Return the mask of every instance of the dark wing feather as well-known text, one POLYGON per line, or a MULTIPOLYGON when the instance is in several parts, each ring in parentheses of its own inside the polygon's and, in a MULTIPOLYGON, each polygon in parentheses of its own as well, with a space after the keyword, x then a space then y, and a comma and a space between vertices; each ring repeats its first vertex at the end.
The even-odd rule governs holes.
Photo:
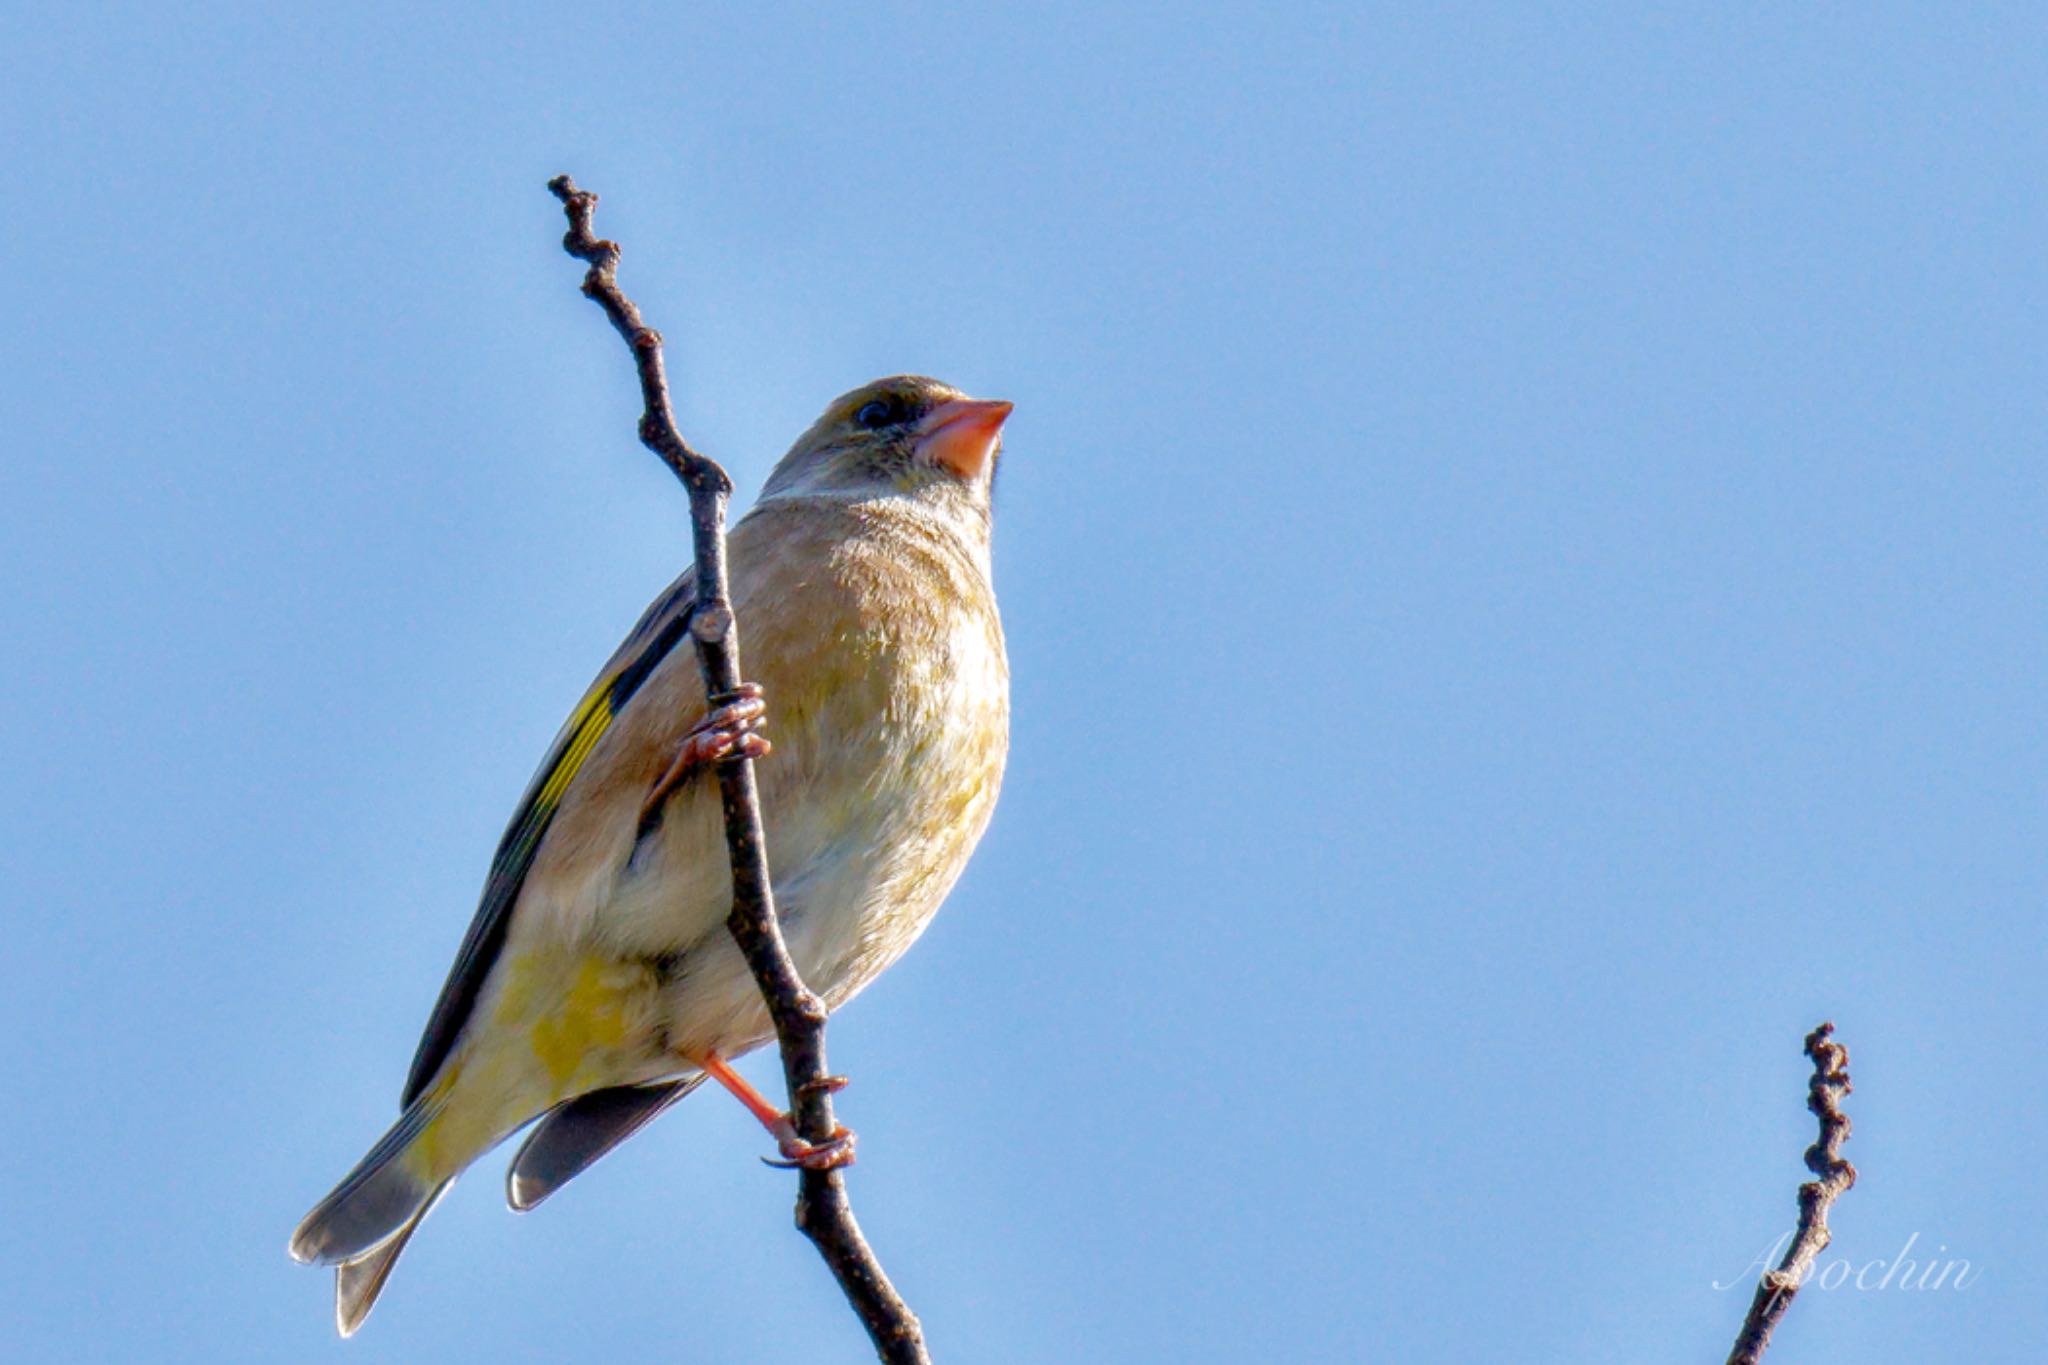
POLYGON ((504 943, 519 893, 556 811, 587 756, 649 675, 686 635, 695 577, 687 572, 648 608, 561 730, 531 782, 495 853, 480 903, 430 1017, 412 1063, 401 1102, 408 1106, 427 1088, 456 1043, 504 943))

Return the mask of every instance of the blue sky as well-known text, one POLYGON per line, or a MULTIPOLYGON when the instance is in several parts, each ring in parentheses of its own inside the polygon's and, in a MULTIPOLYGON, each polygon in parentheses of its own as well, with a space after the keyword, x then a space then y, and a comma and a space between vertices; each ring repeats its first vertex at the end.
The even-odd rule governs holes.
POLYGON ((861 1359, 863 1347, 738 1106, 700 1095, 531 1217, 505 1213, 487 1160, 431 1219, 360 1338, 333 1340, 326 1277, 286 1261, 288 1229, 389 1121, 410 1052, 524 779, 592 671, 688 553, 683 500, 633 436, 632 376, 564 255, 546 178, 564 169, 600 192, 631 290, 666 333, 684 427, 750 491, 828 397, 880 373, 920 370, 1017 403, 999 496, 997 568, 1016 681, 1012 768, 992 832, 931 933, 832 1027, 860 1149, 855 1204, 944 1360, 1718 1359, 1748 1292, 1721 1289, 1790 1223, 1805 1143, 1803 1032, 1832 1017, 1853 1054, 1856 1187, 1827 1260, 1968 1259, 1965 1289, 1810 1292, 1795 1305, 1772 1360, 2033 1360, 2048 1332, 2039 1041, 2044 1031, 2044 264, 2048 22, 2035 7, 1729 7, 1614 13, 1519 6, 603 6, 108 9, 0 16, 11 192, 0 248, 0 560, 9 946, 1 960, 1 1319, 20 1359, 269 1361, 861 1359))

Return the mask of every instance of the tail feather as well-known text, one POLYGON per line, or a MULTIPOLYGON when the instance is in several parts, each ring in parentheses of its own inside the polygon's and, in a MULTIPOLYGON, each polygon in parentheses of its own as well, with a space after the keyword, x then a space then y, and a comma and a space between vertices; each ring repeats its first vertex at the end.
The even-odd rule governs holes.
POLYGON ((453 1183, 452 1178, 435 1189, 424 1203, 386 1240, 359 1258, 341 1263, 336 1272, 336 1324, 340 1336, 346 1339, 355 1333, 369 1314, 401 1253, 420 1224, 453 1183))
MULTIPOLYGON (((372 1307, 403 1249, 433 1203, 464 1168, 510 1133, 569 1096, 604 1086, 644 1064, 642 1041, 629 1025, 643 1017, 652 1001, 653 972, 645 963, 621 963, 594 956, 539 955, 509 960, 505 990, 448 1059, 428 1086, 339 1185, 306 1216, 290 1239, 290 1254, 299 1261, 337 1266, 336 1319, 344 1337, 357 1329, 372 1307)), ((666 1106, 636 1099, 632 1104, 571 1105, 562 1124, 532 1149, 546 1158, 536 1200, 666 1106)))
POLYGON ((418 1163, 403 1159, 439 1112, 439 1106, 422 1100, 412 1105, 330 1194, 309 1212, 293 1234, 289 1247, 292 1257, 302 1263, 338 1264, 358 1260, 402 1229, 416 1222, 441 1187, 418 1170, 418 1163))
POLYGON ((618 1086, 592 1091, 556 1107, 543 1117, 512 1160, 507 1175, 507 1203, 520 1213, 531 1209, 697 1087, 704 1078, 700 1075, 651 1085, 618 1086))

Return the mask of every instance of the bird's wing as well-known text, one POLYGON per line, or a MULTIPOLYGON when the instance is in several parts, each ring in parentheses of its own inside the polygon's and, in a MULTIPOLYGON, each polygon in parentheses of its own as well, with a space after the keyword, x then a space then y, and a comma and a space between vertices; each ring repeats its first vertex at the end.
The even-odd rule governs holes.
POLYGON ((505 940, 515 904, 547 830, 584 761, 637 690, 686 635, 695 586, 693 573, 687 572, 649 607, 563 726, 530 783, 496 851, 480 903, 430 1017, 412 1063, 402 1099, 407 1106, 426 1089, 454 1047, 505 940))

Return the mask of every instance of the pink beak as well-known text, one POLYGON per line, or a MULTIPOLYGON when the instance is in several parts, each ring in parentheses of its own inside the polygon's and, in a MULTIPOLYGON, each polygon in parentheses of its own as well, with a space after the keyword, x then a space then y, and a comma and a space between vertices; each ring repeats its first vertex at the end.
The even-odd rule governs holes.
POLYGON ((999 448, 1001 427, 1014 408, 1008 401, 960 399, 938 405, 917 424, 916 449, 918 457, 948 470, 965 482, 984 477, 999 448))

